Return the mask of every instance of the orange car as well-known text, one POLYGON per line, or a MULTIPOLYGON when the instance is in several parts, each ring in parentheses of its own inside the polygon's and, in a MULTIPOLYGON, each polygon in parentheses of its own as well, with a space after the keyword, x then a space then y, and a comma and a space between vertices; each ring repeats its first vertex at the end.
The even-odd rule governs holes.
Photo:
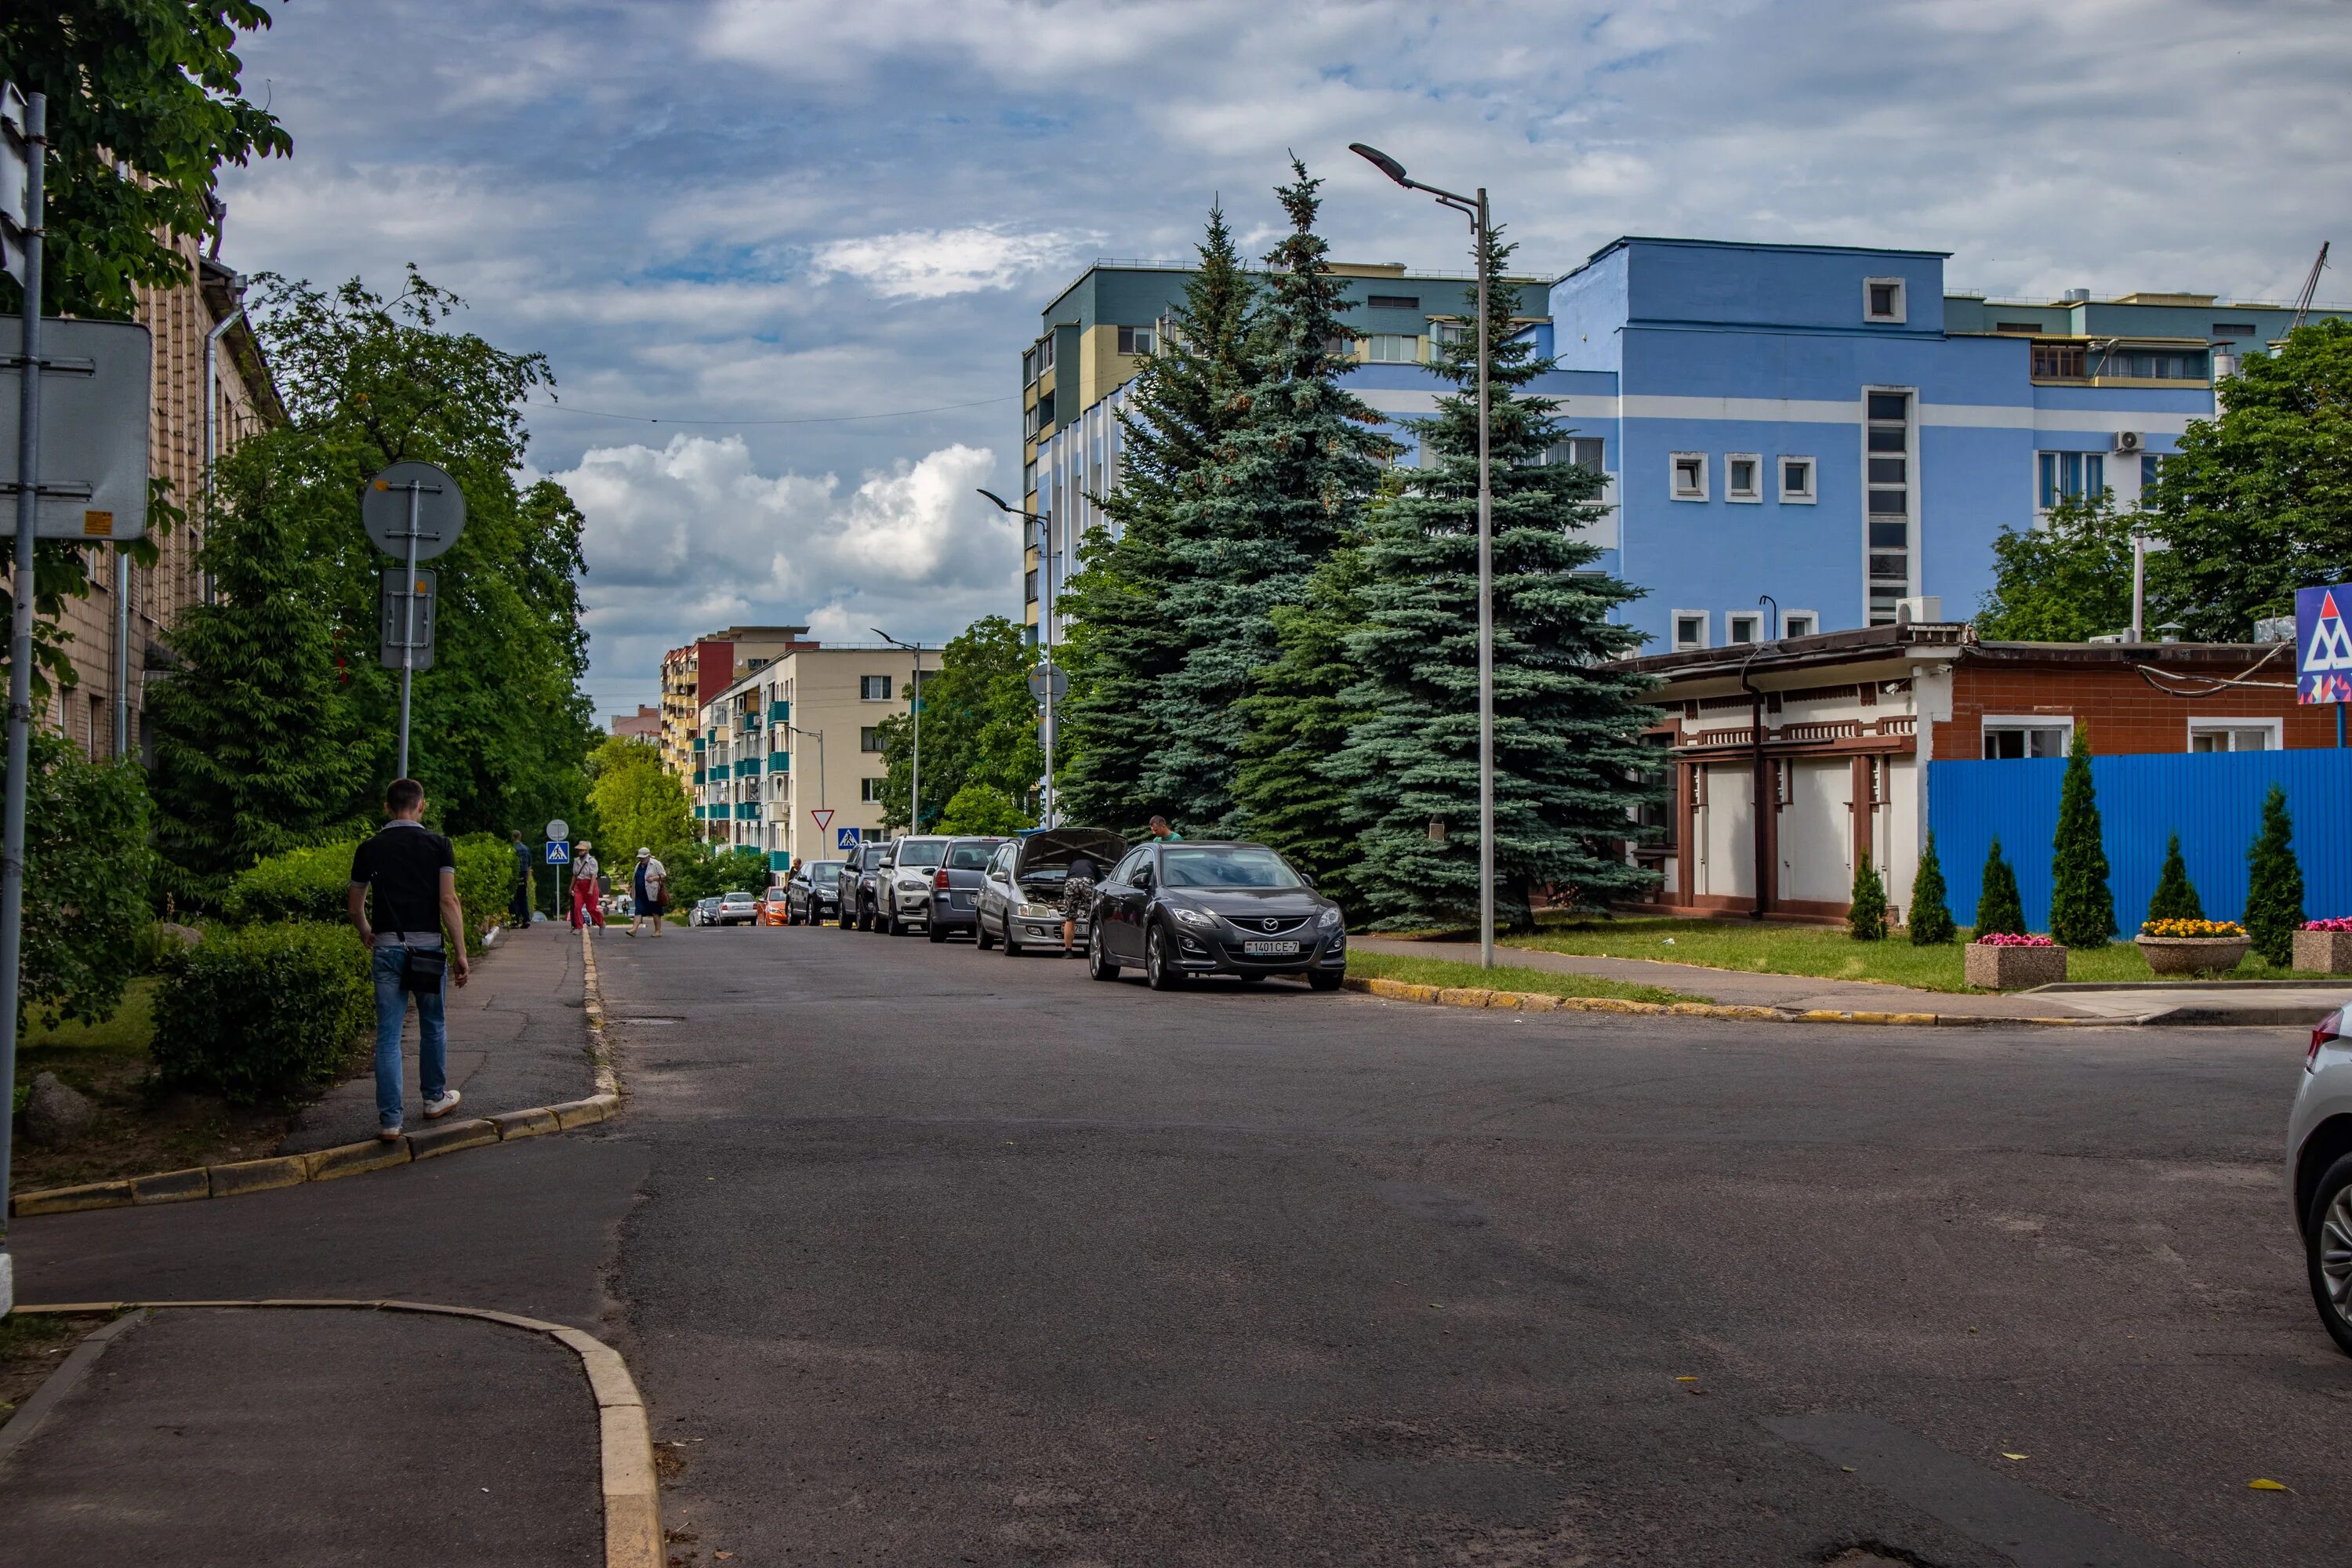
POLYGON ((787 924, 785 889, 779 886, 769 889, 762 897, 758 922, 761 926, 783 926, 787 924))

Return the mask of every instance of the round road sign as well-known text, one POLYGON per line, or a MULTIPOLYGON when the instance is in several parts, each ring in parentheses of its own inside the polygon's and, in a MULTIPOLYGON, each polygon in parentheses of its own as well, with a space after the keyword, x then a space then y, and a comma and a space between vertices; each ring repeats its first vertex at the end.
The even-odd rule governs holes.
POLYGON ((568 823, 558 817, 548 822, 546 826, 546 837, 551 840, 560 841, 569 839, 568 823))
POLYGON ((1052 698, 1057 701, 1066 697, 1069 684, 1066 670, 1057 665, 1050 667, 1043 666, 1032 668, 1028 677, 1028 686, 1034 699, 1040 702, 1046 700, 1050 675, 1052 698))
POLYGON ((461 534, 466 520, 465 498, 454 479, 437 466, 419 461, 402 461, 392 465, 373 477, 362 495, 362 521, 368 536, 378 549, 401 561, 408 558, 412 495, 415 518, 415 557, 421 562, 446 552, 461 534))

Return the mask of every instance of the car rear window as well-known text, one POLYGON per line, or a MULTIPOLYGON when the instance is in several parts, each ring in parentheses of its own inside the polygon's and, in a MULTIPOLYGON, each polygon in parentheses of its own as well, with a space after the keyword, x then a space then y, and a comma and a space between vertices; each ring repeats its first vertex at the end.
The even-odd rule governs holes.
POLYGON ((913 868, 930 868, 940 866, 945 845, 943 840, 901 840, 894 861, 897 867, 913 868))
POLYGON ((950 847, 947 860, 947 868, 970 870, 985 869, 995 853, 996 846, 989 843, 960 843, 950 847))

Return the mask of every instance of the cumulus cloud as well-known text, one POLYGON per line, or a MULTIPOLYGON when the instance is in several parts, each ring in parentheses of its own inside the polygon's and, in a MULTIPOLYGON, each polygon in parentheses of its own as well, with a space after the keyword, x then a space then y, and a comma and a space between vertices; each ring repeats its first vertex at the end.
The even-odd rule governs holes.
POLYGON ((825 242, 814 249, 810 270, 819 280, 840 274, 856 278, 880 295, 892 298, 930 299, 1011 287, 1041 268, 1065 262, 1099 236, 1076 236, 1060 231, 1013 233, 1000 226, 979 226, 950 229, 917 230, 825 242))

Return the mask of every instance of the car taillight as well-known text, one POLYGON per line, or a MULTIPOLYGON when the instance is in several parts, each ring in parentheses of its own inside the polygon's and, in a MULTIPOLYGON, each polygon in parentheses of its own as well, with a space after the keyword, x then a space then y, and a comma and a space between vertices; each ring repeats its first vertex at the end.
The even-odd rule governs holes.
POLYGON ((932 882, 933 890, 945 891, 950 889, 950 879, 947 870, 943 868, 936 873, 932 882))
POLYGON ((2340 1036, 2343 1021, 2343 1010, 2339 1009, 2325 1016, 2313 1027, 2306 1056, 2305 1069, 2307 1073, 2315 1070, 2317 1056, 2323 1047, 2336 1041, 2340 1036))

